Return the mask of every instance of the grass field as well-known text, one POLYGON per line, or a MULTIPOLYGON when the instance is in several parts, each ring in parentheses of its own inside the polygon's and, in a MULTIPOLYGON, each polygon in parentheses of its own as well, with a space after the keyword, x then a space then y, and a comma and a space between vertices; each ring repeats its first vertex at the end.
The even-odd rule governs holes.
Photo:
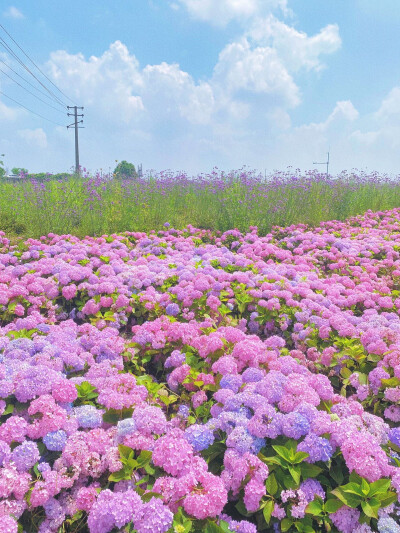
POLYGON ((303 173, 286 171, 265 177, 247 170, 228 173, 216 171, 210 174, 193 177, 165 172, 138 180, 111 180, 98 175, 67 179, 62 181, 50 180, 46 182, 25 181, 16 183, 0 182, 0 228, 9 234, 36 237, 52 232, 64 234, 69 233, 79 236, 109 234, 122 231, 148 231, 160 229, 166 221, 174 227, 181 228, 191 223, 195 227, 224 231, 235 228, 245 231, 251 226, 258 226, 260 234, 266 234, 274 225, 283 226, 300 223, 315 225, 324 220, 342 220, 369 210, 375 211, 393 208, 400 205, 400 176, 391 179, 377 174, 355 174, 343 173, 333 178, 315 172, 303 173))

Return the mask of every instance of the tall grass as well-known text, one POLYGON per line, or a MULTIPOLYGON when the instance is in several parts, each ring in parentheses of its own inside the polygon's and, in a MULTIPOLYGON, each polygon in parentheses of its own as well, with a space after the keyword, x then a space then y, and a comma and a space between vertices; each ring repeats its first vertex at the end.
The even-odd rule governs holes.
POLYGON ((71 233, 78 236, 107 234, 125 231, 147 231, 160 229, 166 221, 178 229, 187 225, 224 231, 235 228, 245 230, 252 226, 258 226, 261 234, 267 233, 274 225, 285 226, 296 223, 317 224, 322 221, 334 219, 343 220, 349 216, 363 213, 368 210, 384 210, 400 206, 400 176, 390 179, 386 176, 365 173, 349 174, 344 172, 334 178, 311 172, 302 175, 298 172, 283 172, 264 177, 253 172, 244 170, 230 173, 216 172, 191 178, 184 174, 162 173, 137 180, 114 180, 97 175, 39 182, 32 180, 24 180, 16 183, 0 182, 0 229, 12 234, 36 237, 52 232, 62 234, 71 233))

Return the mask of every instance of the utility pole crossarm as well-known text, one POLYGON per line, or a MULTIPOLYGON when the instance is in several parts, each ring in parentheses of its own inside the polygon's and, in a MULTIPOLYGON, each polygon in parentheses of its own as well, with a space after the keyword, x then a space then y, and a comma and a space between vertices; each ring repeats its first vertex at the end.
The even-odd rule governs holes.
POLYGON ((327 161, 323 162, 313 162, 313 165, 326 165, 326 176, 328 179, 329 173, 329 167, 330 157, 330 153, 328 150, 327 155, 327 161))

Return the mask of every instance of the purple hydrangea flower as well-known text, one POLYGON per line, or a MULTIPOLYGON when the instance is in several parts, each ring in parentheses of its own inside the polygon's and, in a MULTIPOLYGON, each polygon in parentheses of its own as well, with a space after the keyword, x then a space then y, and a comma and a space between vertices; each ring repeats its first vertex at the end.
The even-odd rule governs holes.
POLYGON ((185 358, 186 358, 185 354, 181 352, 178 350, 174 350, 171 354, 166 360, 164 366, 166 368, 176 367, 180 366, 185 362, 185 358))
POLYGON ((185 437, 188 442, 193 446, 194 450, 198 452, 208 448, 211 444, 212 445, 215 439, 212 431, 208 428, 204 426, 198 424, 194 424, 185 430, 185 437))
POLYGON ((11 454, 10 460, 16 465, 18 471, 21 472, 27 471, 34 466, 35 463, 39 461, 40 455, 38 447, 36 443, 32 441, 25 441, 15 448, 11 454))
POLYGON ((161 499, 155 498, 153 497, 150 501, 142 506, 139 518, 134 521, 134 525, 138 532, 139 533, 165 533, 172 526, 173 514, 163 503, 161 499))
POLYGON ((180 310, 179 305, 175 303, 171 303, 166 306, 166 314, 170 316, 177 316, 180 310))
POLYGON ((187 419, 189 415, 190 411, 188 406, 184 405, 180 405, 178 409, 177 416, 178 416, 184 419, 187 419))
POLYGON ((74 408, 74 412, 75 416, 79 423, 80 427, 87 428, 94 428, 101 427, 102 423, 102 413, 93 406, 91 405, 85 405, 74 408))
POLYGON ((400 428, 393 428, 389 431, 388 436, 389 440, 394 444, 397 446, 400 446, 400 428))
POLYGON ((286 415, 285 416, 282 421, 282 431, 284 435, 291 438, 298 439, 302 436, 307 434, 310 429, 310 425, 308 420, 303 415, 293 412, 286 415))
POLYGON ((68 437, 67 436, 66 432, 62 430, 57 430, 59 431, 49 432, 43 437, 43 441, 49 451, 62 451, 64 448, 68 437))
POLYGON ((329 441, 325 438, 318 436, 313 433, 309 433, 305 438, 297 447, 298 451, 300 451, 310 454, 306 461, 313 463, 320 461, 328 461, 332 457, 333 453, 333 449, 329 441))
POLYGON ((117 424, 117 436, 120 438, 125 437, 125 436, 130 434, 136 430, 136 425, 135 421, 131 418, 130 418, 119 421, 117 424))
POLYGON ((223 376, 220 382, 220 388, 223 389, 229 389, 233 391, 234 392, 238 392, 239 389, 242 384, 242 377, 239 375, 228 374, 230 375, 227 375, 223 376))

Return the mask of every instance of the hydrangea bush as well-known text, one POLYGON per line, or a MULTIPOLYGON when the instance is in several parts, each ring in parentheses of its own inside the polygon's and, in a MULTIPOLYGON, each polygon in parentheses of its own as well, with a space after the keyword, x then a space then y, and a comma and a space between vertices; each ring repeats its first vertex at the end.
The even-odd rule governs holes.
POLYGON ((267 531, 400 532, 400 209, 354 217, 345 222, 330 221, 312 229, 302 225, 276 229, 262 237, 253 226, 246 235, 234 229, 222 234, 189 226, 179 231, 166 225, 162 232, 127 233, 81 239, 68 235, 49 235, 12 245, 0 231, 0 525, 3 533, 116 533, 263 532, 267 531))

